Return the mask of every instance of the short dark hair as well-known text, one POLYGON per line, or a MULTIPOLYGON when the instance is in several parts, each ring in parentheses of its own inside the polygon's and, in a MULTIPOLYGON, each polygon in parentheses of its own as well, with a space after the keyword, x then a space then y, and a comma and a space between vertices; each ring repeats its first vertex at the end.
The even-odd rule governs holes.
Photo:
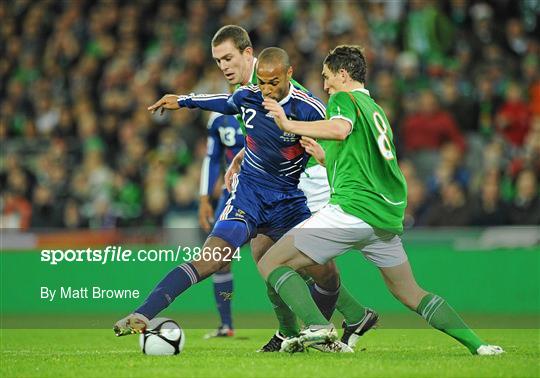
POLYGON ((242 53, 247 47, 252 47, 252 43, 246 30, 239 26, 235 25, 226 25, 219 29, 215 34, 212 39, 212 46, 214 47, 223 43, 228 40, 231 40, 236 48, 242 53))
POLYGON ((258 64, 262 64, 268 62, 273 64, 277 64, 282 65, 286 70, 291 66, 290 61, 288 53, 284 50, 280 48, 276 47, 268 47, 263 50, 258 56, 258 64))
POLYGON ((344 69, 352 79, 361 83, 365 83, 367 68, 365 58, 360 47, 359 46, 345 45, 340 45, 333 49, 325 58, 324 63, 333 74, 337 73, 340 69, 344 69))

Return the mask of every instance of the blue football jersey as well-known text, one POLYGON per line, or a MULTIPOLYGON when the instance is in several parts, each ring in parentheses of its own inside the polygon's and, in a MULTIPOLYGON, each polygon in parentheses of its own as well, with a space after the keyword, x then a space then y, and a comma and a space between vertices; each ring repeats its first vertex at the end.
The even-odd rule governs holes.
MULTIPOLYGON (((263 97, 259 87, 252 85, 239 87, 233 94, 199 95, 179 96, 178 102, 180 107, 196 108, 215 111, 223 114, 241 114, 246 129, 245 148, 245 154, 242 166, 242 173, 248 176, 259 185, 278 190, 289 190, 297 187, 300 176, 304 169, 308 156, 299 143, 299 136, 281 130, 262 105, 263 97)), ((285 113, 289 119, 303 121, 313 121, 325 119, 325 106, 321 101, 310 93, 295 87, 291 83, 288 95, 279 102, 284 109, 285 113)))
POLYGON ((235 117, 231 115, 225 115, 217 113, 211 113, 208 121, 207 154, 203 162, 201 172, 200 195, 211 195, 221 172, 221 168, 224 163, 227 168, 234 157, 244 146, 244 137, 239 123, 235 117))

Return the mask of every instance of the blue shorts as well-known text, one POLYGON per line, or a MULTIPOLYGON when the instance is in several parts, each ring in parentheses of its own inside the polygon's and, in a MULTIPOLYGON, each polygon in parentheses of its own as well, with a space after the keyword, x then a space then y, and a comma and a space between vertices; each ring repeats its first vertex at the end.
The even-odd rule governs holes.
POLYGON ((222 238, 234 247, 239 247, 258 234, 266 235, 275 241, 281 238, 284 234, 295 226, 311 216, 304 193, 300 189, 296 188, 289 190, 278 190, 266 188, 250 180, 248 176, 241 174, 235 177, 233 184, 233 190, 227 202, 210 235, 222 238))

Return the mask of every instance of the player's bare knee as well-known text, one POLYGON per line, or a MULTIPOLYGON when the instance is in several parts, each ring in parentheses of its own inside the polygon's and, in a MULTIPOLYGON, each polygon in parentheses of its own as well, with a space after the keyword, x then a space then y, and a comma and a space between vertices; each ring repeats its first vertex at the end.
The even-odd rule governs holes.
POLYGON ((264 254, 257 264, 257 267, 262 276, 266 279, 270 273, 280 266, 289 266, 288 261, 284 259, 278 254, 264 254))
POLYGON ((207 277, 218 271, 222 267, 222 263, 218 261, 210 260, 206 260, 200 259, 202 260, 192 261, 190 262, 197 271, 200 277, 203 278, 207 277))
POLYGON ((255 262, 258 263, 262 257, 274 243, 272 239, 264 235, 259 235, 252 240, 250 244, 252 252, 252 256, 255 262))
POLYGON ((230 271, 230 261, 225 261, 227 256, 228 252, 234 250, 234 247, 224 240, 218 237, 209 237, 206 241, 202 249, 204 251, 210 251, 208 255, 204 254, 200 260, 192 262, 195 266, 199 266, 206 272, 203 274, 198 270, 201 275, 207 276, 220 271, 226 272, 230 271), (203 256, 210 256, 210 258, 206 258, 203 256))
POLYGON ((253 246, 255 245, 252 242, 251 246, 252 256, 254 261, 257 263, 259 262, 266 251, 267 250, 263 250, 253 246))
POLYGON ((304 273, 305 272, 314 279, 318 286, 325 289, 330 290, 334 290, 338 288, 340 284, 339 272, 334 262, 330 262, 323 265, 317 265, 304 269, 304 273))

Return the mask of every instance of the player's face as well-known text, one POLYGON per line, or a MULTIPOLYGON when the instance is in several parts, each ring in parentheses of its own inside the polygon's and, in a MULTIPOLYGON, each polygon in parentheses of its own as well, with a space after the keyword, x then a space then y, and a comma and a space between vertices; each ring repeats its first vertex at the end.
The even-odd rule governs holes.
POLYGON ((290 81, 292 74, 292 67, 286 68, 281 65, 261 64, 257 64, 257 72, 258 86, 261 91, 264 98, 271 98, 277 101, 279 101, 286 97, 289 91, 290 81))
POLYGON ((334 73, 330 71, 326 64, 323 67, 322 74, 324 89, 329 95, 333 94, 340 91, 341 75, 338 73, 334 73))
POLYGON ((242 53, 231 40, 226 40, 226 41, 216 46, 212 46, 212 55, 218 66, 224 75, 229 84, 235 85, 239 84, 244 85, 249 82, 251 73, 253 57, 253 51, 251 47, 246 48, 242 53))

